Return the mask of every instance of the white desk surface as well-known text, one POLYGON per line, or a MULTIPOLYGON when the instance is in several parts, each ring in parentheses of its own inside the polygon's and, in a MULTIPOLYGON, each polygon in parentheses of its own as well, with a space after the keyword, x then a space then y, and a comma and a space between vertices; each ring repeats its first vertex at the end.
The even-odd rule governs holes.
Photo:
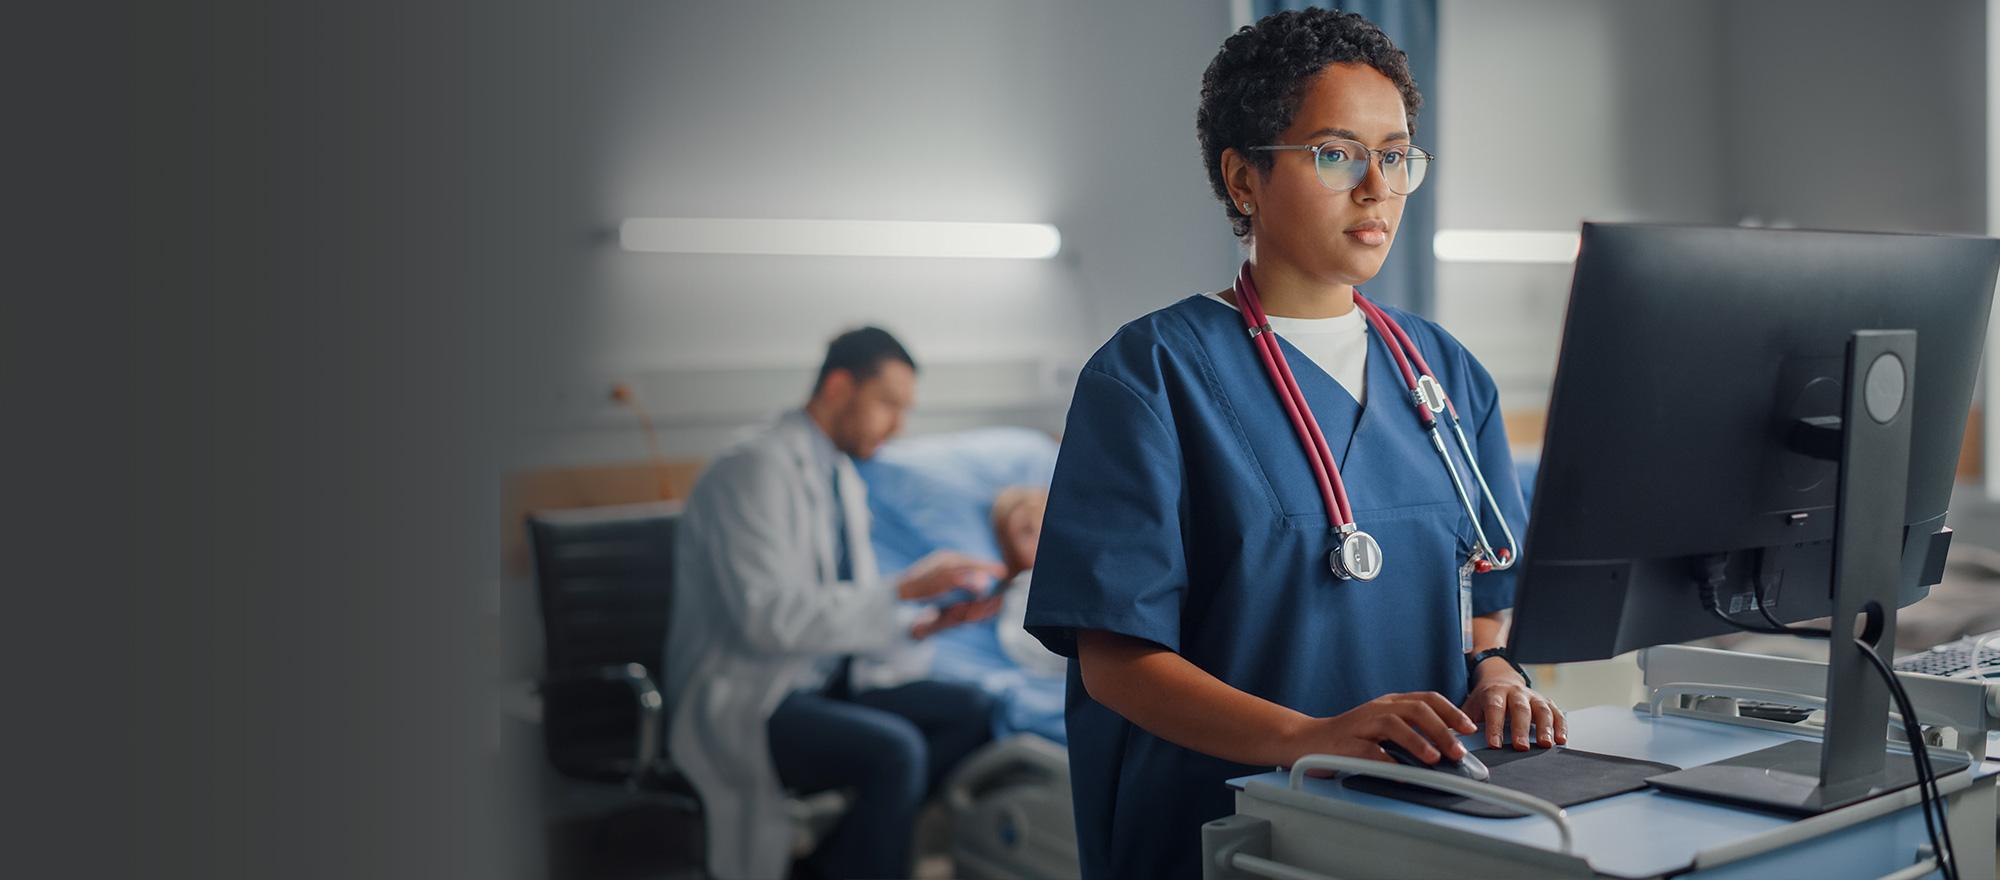
MULTIPOLYGON (((1655 876, 1687 867, 1698 852, 1750 838, 1798 821, 1794 817, 1668 794, 1649 789, 1573 806, 1567 810, 1575 831, 1574 850, 1600 872, 1620 876, 1655 876)), ((1671 716, 1654 718, 1623 707, 1597 706, 1569 714, 1570 748, 1690 767, 1709 763, 1792 740, 1810 737, 1671 716)), ((1340 779, 1307 778, 1302 789, 1319 796, 1418 818, 1424 821, 1551 850, 1560 849, 1556 826, 1541 817, 1489 818, 1461 814, 1346 788, 1340 779)), ((1277 771, 1228 780, 1238 790, 1252 779, 1287 786, 1288 774, 1277 771)), ((1977 779, 2000 774, 2000 762, 1989 761, 1974 770, 1977 779)), ((1914 809, 1897 812, 1896 818, 1915 822, 1921 836, 1921 818, 1914 809)), ((1463 738, 1469 750, 1485 747, 1483 734, 1463 738)))

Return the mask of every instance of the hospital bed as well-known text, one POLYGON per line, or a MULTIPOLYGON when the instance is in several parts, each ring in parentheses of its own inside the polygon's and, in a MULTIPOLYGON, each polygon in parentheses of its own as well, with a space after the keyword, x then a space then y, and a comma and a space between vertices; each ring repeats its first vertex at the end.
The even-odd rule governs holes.
MULTIPOLYGON (((1048 434, 1030 429, 999 427, 907 438, 891 442, 856 468, 868 486, 872 544, 884 577, 892 577, 935 550, 955 550, 977 558, 1000 559, 989 509, 998 493, 1009 486, 1048 486, 1055 462, 1058 444, 1048 434)), ((1029 732, 1059 744, 1067 742, 1063 722, 1064 681, 1061 675, 1040 673, 1016 660, 1022 651, 1017 607, 1013 612, 943 632, 912 648, 908 655, 879 665, 861 664, 855 673, 858 687, 888 686, 919 678, 977 685, 1000 702, 994 730, 996 739, 1029 732)))
POLYGON ((1015 878, 1074 878, 1079 871, 1066 749, 1034 734, 1018 734, 976 752, 949 779, 944 797, 952 816, 952 855, 956 877, 962 880, 1011 880, 1015 878))
MULTIPOLYGON (((886 686, 914 677, 976 685, 996 699, 995 742, 968 758, 947 783, 944 799, 952 815, 952 854, 957 876, 971 880, 1074 877, 1079 872, 1063 719, 1064 680, 1020 663, 1019 617, 1005 614, 940 633, 873 673, 875 685, 886 686)), ((934 550, 949 549, 988 559, 1000 558, 989 514, 994 498, 1005 487, 1022 485, 1047 486, 1054 467, 1057 443, 1044 432, 1014 428, 991 428, 897 440, 857 467, 868 486, 872 543, 885 576, 892 576, 934 550)), ((867 684, 868 671, 856 669, 857 684, 867 684)))

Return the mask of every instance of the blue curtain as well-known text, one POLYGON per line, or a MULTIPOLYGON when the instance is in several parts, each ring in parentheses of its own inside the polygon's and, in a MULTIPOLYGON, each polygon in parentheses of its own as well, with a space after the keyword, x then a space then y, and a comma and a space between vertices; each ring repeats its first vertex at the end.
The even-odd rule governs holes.
MULTIPOLYGON (((1316 3, 1299 0, 1252 0, 1253 15, 1259 19, 1276 11, 1302 9, 1312 6, 1359 13, 1379 26, 1409 57, 1412 75, 1425 98, 1414 141, 1432 152, 1438 151, 1440 98, 1436 78, 1438 46, 1437 0, 1322 0, 1316 3)), ((1435 263, 1432 244, 1436 226, 1436 171, 1448 172, 1450 157, 1442 157, 1427 184, 1409 197, 1393 251, 1376 278, 1361 288, 1375 302, 1401 307, 1421 315, 1433 316, 1435 299, 1435 263)))

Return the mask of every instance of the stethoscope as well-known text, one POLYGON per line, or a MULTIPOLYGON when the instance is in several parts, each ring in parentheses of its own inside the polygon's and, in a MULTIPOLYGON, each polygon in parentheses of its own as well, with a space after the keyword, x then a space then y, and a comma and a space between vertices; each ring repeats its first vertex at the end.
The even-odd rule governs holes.
MULTIPOLYGON (((1468 565, 1480 572, 1510 569, 1518 558, 1516 541, 1479 466, 1477 457, 1462 428, 1457 412, 1413 341, 1389 315, 1356 291, 1352 299, 1390 352, 1409 389, 1421 429, 1427 433, 1472 524, 1477 544, 1469 552, 1468 565), (1489 540, 1457 466, 1448 451, 1439 427, 1439 414, 1447 414, 1459 448, 1507 543, 1496 551, 1489 540)), ((1264 313, 1246 261, 1234 286, 1239 310, 1283 406, 1304 447, 1335 532, 1335 548, 1329 555, 1329 566, 1338 578, 1371 581, 1382 571, 1383 555, 1379 542, 1358 527, 1334 457, 1295 380, 1264 313)))

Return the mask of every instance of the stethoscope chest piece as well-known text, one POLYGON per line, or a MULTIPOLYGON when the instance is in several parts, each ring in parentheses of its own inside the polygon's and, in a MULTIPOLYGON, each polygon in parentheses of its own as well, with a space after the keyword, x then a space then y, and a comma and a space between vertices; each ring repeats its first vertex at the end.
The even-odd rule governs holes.
POLYGON ((1336 534, 1337 546, 1329 554, 1330 568, 1336 577, 1346 580, 1371 581, 1381 573, 1384 559, 1380 544, 1368 533, 1358 530, 1336 534))

